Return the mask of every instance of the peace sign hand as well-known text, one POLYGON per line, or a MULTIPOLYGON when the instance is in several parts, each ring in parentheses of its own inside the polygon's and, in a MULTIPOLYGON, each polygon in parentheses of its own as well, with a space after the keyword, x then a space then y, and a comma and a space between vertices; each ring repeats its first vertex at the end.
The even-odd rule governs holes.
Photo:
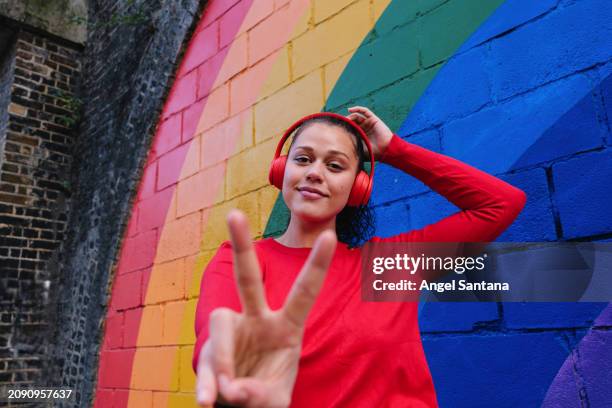
POLYGON ((336 235, 331 231, 324 231, 317 239, 282 308, 274 311, 270 310, 267 304, 256 254, 250 238, 246 217, 239 210, 232 210, 227 218, 232 244, 235 276, 242 307, 242 314, 227 308, 216 308, 210 315, 210 334, 201 351, 198 362, 196 391, 199 404, 203 406, 218 401, 251 408, 264 407, 286 407, 290 404, 293 388, 297 374, 305 322, 321 288, 336 247, 336 235))
POLYGON ((372 146, 375 160, 379 160, 389 144, 393 136, 393 133, 385 123, 368 108, 360 106, 356 106, 348 108, 349 114, 347 117, 359 125, 366 134, 372 146))

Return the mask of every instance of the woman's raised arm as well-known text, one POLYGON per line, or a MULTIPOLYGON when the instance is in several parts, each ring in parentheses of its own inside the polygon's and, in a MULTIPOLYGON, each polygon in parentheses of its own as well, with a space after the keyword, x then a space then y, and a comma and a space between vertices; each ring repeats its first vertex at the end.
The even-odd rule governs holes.
POLYGON ((347 117, 357 123, 366 133, 373 147, 375 159, 393 166, 413 176, 460 208, 459 212, 426 227, 383 239, 376 237, 371 242, 489 242, 495 240, 513 221, 525 205, 526 196, 523 191, 493 176, 455 159, 423 148, 405 141, 391 131, 388 126, 369 109, 360 105, 348 109, 350 113, 347 117))
POLYGON ((383 239, 376 237, 371 241, 404 242, 492 242, 513 222, 525 205, 526 193, 498 178, 460 161, 407 142, 394 134, 380 161, 402 170, 418 179, 462 210, 437 222, 418 229, 383 239))

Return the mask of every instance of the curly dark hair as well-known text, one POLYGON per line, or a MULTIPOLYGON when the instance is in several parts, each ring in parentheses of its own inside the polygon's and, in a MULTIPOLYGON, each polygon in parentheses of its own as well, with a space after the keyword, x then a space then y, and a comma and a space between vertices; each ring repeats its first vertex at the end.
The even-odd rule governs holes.
MULTIPOLYGON (((375 217, 372 208, 368 204, 356 207, 345 206, 336 217, 336 233, 339 241, 343 242, 352 248, 362 245, 370 239, 375 234, 375 217)), ((303 122, 296 130, 292 138, 289 148, 290 150, 298 136, 309 126, 315 123, 323 123, 329 125, 336 126, 341 128, 353 136, 353 142, 359 161, 356 174, 362 170, 366 170, 365 164, 366 158, 369 162, 369 156, 359 133, 349 124, 340 119, 329 116, 320 116, 303 122)), ((284 229, 287 229, 290 217, 284 229)))

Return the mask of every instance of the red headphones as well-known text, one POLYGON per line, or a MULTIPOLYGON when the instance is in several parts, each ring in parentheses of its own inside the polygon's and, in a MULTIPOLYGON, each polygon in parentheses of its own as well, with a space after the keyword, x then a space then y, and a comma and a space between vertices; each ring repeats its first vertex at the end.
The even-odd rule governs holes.
POLYGON ((356 123, 344 116, 330 112, 320 112, 314 114, 308 115, 300 119, 289 128, 285 132, 278 145, 269 172, 269 182, 279 189, 282 189, 285 167, 287 160, 287 155, 280 155, 284 143, 294 130, 306 121, 315 118, 325 116, 337 118, 347 123, 357 130, 358 133, 366 145, 370 156, 371 170, 369 176, 365 171, 360 170, 356 177, 350 193, 347 205, 355 207, 367 204, 370 197, 373 183, 374 167, 375 162, 371 145, 364 131, 356 123))

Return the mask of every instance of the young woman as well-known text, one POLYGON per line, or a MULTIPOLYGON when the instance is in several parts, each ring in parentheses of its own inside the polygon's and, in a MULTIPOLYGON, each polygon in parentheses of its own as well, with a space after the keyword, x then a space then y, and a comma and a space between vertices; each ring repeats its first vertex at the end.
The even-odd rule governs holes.
POLYGON ((337 115, 319 116, 303 121, 297 129, 285 162, 281 162, 282 180, 270 180, 282 190, 282 196, 291 213, 288 227, 282 236, 251 242, 246 219, 240 211, 231 211, 227 218, 231 240, 223 243, 204 272, 195 323, 197 340, 194 350, 193 367, 197 374, 197 399, 202 406, 213 404, 252 407, 437 407, 434 387, 421 344, 417 318, 418 303, 408 302, 363 302, 360 297, 361 248, 354 245, 361 242, 491 242, 509 226, 524 206, 527 197, 521 190, 464 163, 406 142, 397 136, 368 108, 356 106, 349 109, 350 114, 341 121, 337 115), (369 177, 362 170, 365 157, 362 141, 371 146, 369 157, 400 169, 415 177, 459 207, 461 211, 431 225, 387 238, 368 237, 372 224, 367 203, 369 177))

